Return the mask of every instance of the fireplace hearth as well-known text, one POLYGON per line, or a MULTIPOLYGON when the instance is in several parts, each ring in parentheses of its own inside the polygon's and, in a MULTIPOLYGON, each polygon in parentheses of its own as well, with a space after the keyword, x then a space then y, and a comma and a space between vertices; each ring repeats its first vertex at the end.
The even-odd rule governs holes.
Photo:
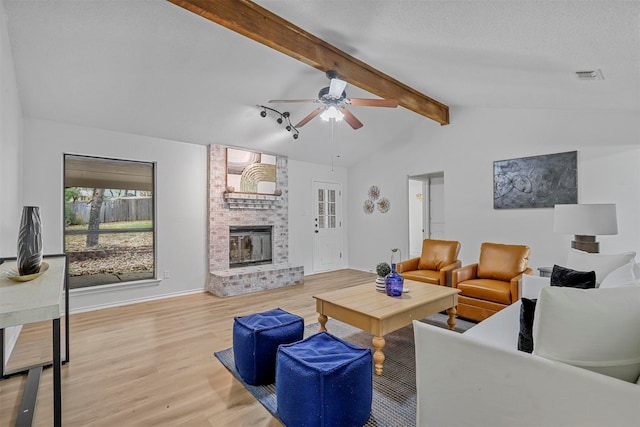
POLYGON ((267 264, 272 264, 272 226, 266 226, 257 225, 253 226, 229 226, 229 268, 235 268, 267 264))

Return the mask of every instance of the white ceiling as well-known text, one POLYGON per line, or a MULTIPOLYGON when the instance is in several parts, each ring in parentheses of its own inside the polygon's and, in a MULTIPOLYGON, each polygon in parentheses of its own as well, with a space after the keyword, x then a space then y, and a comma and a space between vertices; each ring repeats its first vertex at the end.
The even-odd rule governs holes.
MULTIPOLYGON (((403 108, 351 107, 352 111, 365 125, 355 132, 344 123, 337 123, 333 145, 330 125, 317 118, 300 129, 300 138, 296 140, 272 119, 261 119, 256 104, 266 104, 269 99, 313 98, 328 82, 323 73, 163 0, 122 0, 29 1, 3 0, 9 17, 9 30, 23 108, 27 116, 199 144, 235 145, 286 155, 297 160, 329 164, 334 153, 336 165, 349 166, 359 159, 362 152, 406 139, 407 132, 424 132, 438 123, 403 108)), ((257 0, 260 5, 409 86, 451 107, 451 126, 455 126, 455 107, 640 110, 640 1, 432 0, 257 0), (574 72, 601 68, 605 81, 579 82, 574 72)), ((269 106, 291 113, 294 124, 313 109, 313 104, 277 104, 269 106)), ((350 85, 346 88, 349 97, 375 97, 350 85)))

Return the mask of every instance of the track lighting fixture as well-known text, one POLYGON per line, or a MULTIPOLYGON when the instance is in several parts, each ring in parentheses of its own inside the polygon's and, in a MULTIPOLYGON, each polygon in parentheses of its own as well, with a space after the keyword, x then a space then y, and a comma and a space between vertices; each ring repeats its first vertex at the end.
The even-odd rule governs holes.
POLYGON ((277 115, 276 122, 280 124, 286 123, 285 129, 289 132, 293 132, 293 138, 298 140, 299 135, 299 131, 291 124, 290 119, 290 113, 286 111, 282 113, 276 110, 262 105, 258 105, 259 108, 263 110, 260 111, 260 116, 264 118, 267 117, 267 111, 274 113, 274 115, 277 115))

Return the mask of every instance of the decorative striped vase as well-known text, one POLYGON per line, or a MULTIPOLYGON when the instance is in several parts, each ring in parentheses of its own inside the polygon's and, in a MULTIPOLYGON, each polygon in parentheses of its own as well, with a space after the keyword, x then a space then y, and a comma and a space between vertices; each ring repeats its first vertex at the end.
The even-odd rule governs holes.
POLYGON ((39 211, 39 207, 30 206, 23 207, 17 245, 17 261, 18 273, 22 276, 38 273, 42 264, 43 254, 41 230, 41 221, 39 211))

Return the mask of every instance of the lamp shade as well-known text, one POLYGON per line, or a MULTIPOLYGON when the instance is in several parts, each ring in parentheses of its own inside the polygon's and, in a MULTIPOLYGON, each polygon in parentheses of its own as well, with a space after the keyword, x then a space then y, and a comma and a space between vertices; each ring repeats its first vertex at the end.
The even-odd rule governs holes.
POLYGON ((614 235, 618 233, 616 208, 616 204, 560 204, 554 206, 554 232, 569 234, 590 236, 601 235, 614 235))

